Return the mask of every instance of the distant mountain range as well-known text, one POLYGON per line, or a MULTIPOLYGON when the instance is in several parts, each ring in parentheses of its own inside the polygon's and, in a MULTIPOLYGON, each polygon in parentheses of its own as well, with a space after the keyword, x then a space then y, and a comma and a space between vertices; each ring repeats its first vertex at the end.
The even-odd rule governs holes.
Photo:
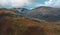
POLYGON ((13 8, 12 10, 17 14, 24 16, 26 15, 26 13, 30 10, 23 8, 13 8))
POLYGON ((55 8, 43 6, 39 6, 41 7, 38 7, 34 9, 30 10, 23 8, 14 8, 14 12, 16 12, 16 13, 21 15, 25 17, 35 18, 44 20, 49 21, 60 21, 60 8, 55 8))

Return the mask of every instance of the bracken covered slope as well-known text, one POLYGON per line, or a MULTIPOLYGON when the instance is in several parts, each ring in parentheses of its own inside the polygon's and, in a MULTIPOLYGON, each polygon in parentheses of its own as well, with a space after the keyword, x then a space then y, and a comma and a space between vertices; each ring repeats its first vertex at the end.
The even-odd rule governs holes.
POLYGON ((3 10, 4 9, 0 10, 1 11, 1 13, 0 13, 0 35, 60 35, 60 26, 59 26, 59 22, 45 22, 45 21, 39 21, 39 20, 31 19, 31 18, 26 18, 20 15, 18 15, 15 13, 14 12, 12 13, 12 11, 9 10, 7 11, 7 10, 3 10), (58 23, 58 24, 56 24, 56 23, 58 23), (56 25, 58 25, 57 27, 56 25), (3 12, 2 12, 3 11, 3 12), (10 11, 10 12, 9 11, 10 11), (11 13, 10 12, 11 12, 11 13), (13 13, 14 13, 14 14, 13 13), (55 24, 54 23, 55 23, 55 24), (53 24, 54 24, 54 25, 53 24), (55 24, 56 24, 56 25, 55 24))

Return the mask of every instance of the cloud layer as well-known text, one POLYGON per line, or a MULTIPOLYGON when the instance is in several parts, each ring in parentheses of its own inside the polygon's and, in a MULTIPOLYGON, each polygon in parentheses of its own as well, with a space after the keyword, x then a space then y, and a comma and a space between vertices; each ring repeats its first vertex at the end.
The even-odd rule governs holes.
POLYGON ((28 0, 0 0, 0 6, 6 6, 10 4, 11 4, 12 7, 22 7, 26 5, 29 5, 30 3, 30 1, 28 0))
POLYGON ((11 3, 13 7, 22 7, 26 5, 29 5, 31 3, 27 0, 11 0, 11 3))
POLYGON ((28 6, 29 7, 30 6, 30 7, 38 7, 38 6, 51 6, 51 7, 60 7, 60 0, 46 0, 47 1, 41 2, 42 0, 0 0, 0 6, 6 7, 5 6, 12 6, 12 7, 24 7, 24 6, 28 6), (44 4, 41 4, 41 3, 44 3, 44 4), (40 2, 41 2, 41 3, 40 2))

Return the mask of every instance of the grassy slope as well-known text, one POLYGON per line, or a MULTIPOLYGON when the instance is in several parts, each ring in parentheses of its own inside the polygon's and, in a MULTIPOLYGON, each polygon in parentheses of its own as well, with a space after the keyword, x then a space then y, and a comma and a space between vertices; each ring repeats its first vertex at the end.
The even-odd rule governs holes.
MULTIPOLYGON (((60 35, 60 26, 54 26, 52 24, 57 24, 57 22, 44 22, 44 21, 37 21, 37 20, 33 20, 34 19, 24 18, 24 17, 15 14, 14 15, 11 13, 8 14, 8 13, 0 13, 0 27, 1 29, 0 29, 0 35, 28 35, 31 34, 31 35, 60 35), (42 32, 42 34, 40 34, 42 32), (1 16, 1 15, 3 15, 1 16), (28 33, 30 33, 28 34, 28 33), (7 14, 7 15, 6 15, 7 14), (51 25, 50 25, 51 24, 51 25)), ((5 10, 4 10, 5 11, 5 10)))

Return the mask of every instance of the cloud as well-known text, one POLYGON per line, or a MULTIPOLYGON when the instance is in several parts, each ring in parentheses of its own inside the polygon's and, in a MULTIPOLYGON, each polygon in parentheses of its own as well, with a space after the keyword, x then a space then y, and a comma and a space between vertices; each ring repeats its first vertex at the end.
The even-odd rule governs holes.
POLYGON ((46 1, 45 4, 42 5, 53 7, 60 7, 60 0, 48 0, 50 1, 46 1))
POLYGON ((55 7, 60 7, 60 0, 56 0, 54 4, 52 5, 55 7))
POLYGON ((34 7, 45 6, 56 7, 60 7, 60 0, 47 0, 49 1, 45 1, 44 4, 38 4, 34 7))
POLYGON ((24 6, 27 6, 27 8, 34 8, 34 7, 38 7, 38 6, 51 6, 51 7, 60 7, 60 0, 0 0, 0 6, 6 7, 5 6, 12 6, 12 7, 24 7, 24 6), (42 1, 44 1, 42 2, 42 1), (43 4, 42 4, 43 3, 43 4))
POLYGON ((10 3, 12 7, 22 7, 26 5, 30 5, 31 3, 31 1, 29 0, 0 0, 0 6, 8 6, 10 3))
POLYGON ((39 4, 36 6, 54 6, 54 3, 56 3, 56 0, 47 0, 49 1, 45 1, 44 4, 39 4))
POLYGON ((13 7, 22 7, 26 5, 29 5, 30 3, 30 1, 28 0, 11 0, 11 3, 13 7))
POLYGON ((54 2, 54 0, 48 0, 50 1, 46 1, 44 5, 49 6, 51 6, 54 2))
POLYGON ((2 1, 4 0, 0 0, 0 6, 6 6, 8 4, 7 0, 2 1))

